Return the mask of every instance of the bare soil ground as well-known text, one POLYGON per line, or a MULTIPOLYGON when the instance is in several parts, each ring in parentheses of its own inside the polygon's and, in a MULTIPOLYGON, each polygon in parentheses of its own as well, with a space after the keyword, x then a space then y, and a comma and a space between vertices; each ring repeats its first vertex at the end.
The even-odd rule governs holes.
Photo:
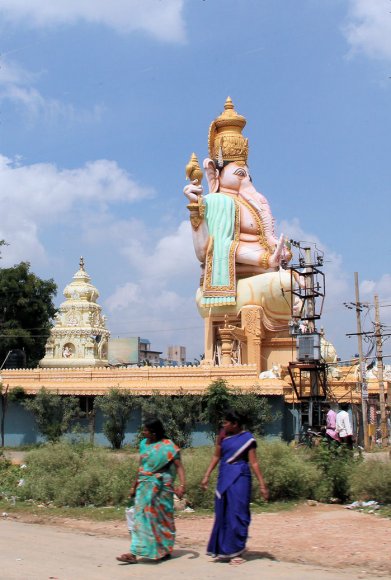
MULTIPOLYGON (((328 569, 333 568, 356 570, 364 578, 366 574, 382 577, 391 578, 391 520, 378 517, 374 515, 349 510, 341 506, 318 504, 311 506, 307 504, 301 504, 289 512, 267 513, 253 515, 248 544, 249 553, 256 552, 271 560, 317 565, 328 569)), ((51 517, 47 515, 39 516, 18 514, 12 517, 20 521, 45 524, 86 533, 97 536, 128 538, 125 522, 97 522, 51 517)), ((203 553, 212 525, 212 517, 177 517, 177 548, 197 549, 203 553)))

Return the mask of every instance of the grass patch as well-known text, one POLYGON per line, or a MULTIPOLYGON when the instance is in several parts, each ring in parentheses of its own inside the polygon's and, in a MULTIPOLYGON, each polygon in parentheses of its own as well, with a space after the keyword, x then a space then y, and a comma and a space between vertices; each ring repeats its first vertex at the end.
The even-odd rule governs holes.
MULTIPOLYGON (((270 495, 270 500, 275 501, 279 500, 311 499, 316 496, 316 491, 322 478, 322 474, 318 467, 311 462, 308 454, 297 449, 293 448, 278 440, 272 441, 260 441, 259 442, 259 453, 261 469, 268 486, 270 495)), ((258 492, 255 492, 255 499, 259 498, 258 492)))
POLYGON ((380 509, 375 512, 376 513, 377 513, 382 517, 391 519, 391 505, 387 505, 385 506, 381 506, 380 509))
POLYGON ((295 508, 299 505, 296 501, 276 501, 272 502, 261 502, 257 503, 255 502, 251 503, 250 507, 252 515, 253 514, 272 513, 277 513, 283 511, 289 511, 295 508))
POLYGON ((350 490, 351 496, 356 500, 375 500, 383 504, 391 504, 391 462, 384 463, 376 460, 368 459, 352 472, 350 480, 350 490))
MULTIPOLYGON (((32 516, 44 521, 48 521, 58 518, 64 518, 76 520, 86 520, 96 522, 125 522, 124 510, 126 506, 88 507, 59 507, 52 505, 38 507, 42 504, 16 500, 15 506, 8 501, 0 500, 0 513, 6 513, 10 516, 32 516)), ((288 511, 295 508, 298 504, 294 502, 274 502, 261 505, 255 504, 250 505, 252 514, 271 513, 277 513, 281 511, 288 511)), ((189 513, 181 511, 175 512, 175 517, 179 519, 189 519, 215 516, 213 510, 201 508, 189 513)))
POLYGON ((35 502, 66 507, 119 505, 125 502, 130 488, 131 482, 135 478, 138 466, 137 459, 129 457, 129 461, 120 461, 107 450, 87 446, 79 444, 60 443, 47 445, 43 448, 31 451, 26 457, 27 468, 23 470, 24 485, 15 489, 15 494, 22 500, 34 500, 35 502))
POLYGON ((100 522, 105 521, 124 521, 124 507, 115 506, 99 507, 59 507, 52 505, 38 507, 43 504, 32 503, 28 501, 16 501, 15 505, 4 500, 0 502, 0 508, 1 512, 5 512, 10 515, 26 515, 37 516, 44 519, 59 518, 68 518, 78 520, 88 520, 100 522))

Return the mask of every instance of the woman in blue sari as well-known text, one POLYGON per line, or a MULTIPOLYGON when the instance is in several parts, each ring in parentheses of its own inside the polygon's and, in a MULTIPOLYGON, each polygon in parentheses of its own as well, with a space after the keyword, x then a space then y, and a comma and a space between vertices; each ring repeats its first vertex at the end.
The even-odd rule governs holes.
POLYGON ((144 438, 140 444, 140 463, 137 479, 130 493, 130 497, 135 497, 134 527, 132 533, 130 552, 117 557, 118 561, 128 564, 137 564, 137 556, 154 560, 163 560, 170 557, 174 545, 175 537, 174 510, 174 493, 181 499, 185 492, 185 473, 180 458, 179 448, 165 436, 163 425, 159 419, 152 418, 144 422, 144 438), (174 491, 174 480, 177 473, 179 478, 179 485, 174 491))
POLYGON ((250 432, 243 430, 243 418, 239 413, 233 410, 229 410, 224 414, 223 429, 218 437, 214 454, 201 483, 202 489, 207 489, 210 475, 216 466, 220 463, 215 500, 215 519, 214 524, 207 548, 207 553, 215 558, 227 560, 234 566, 245 562, 241 555, 245 549, 250 521, 251 481, 250 465, 258 481, 261 494, 266 502, 268 498, 268 490, 257 462, 256 451, 256 440, 250 432))

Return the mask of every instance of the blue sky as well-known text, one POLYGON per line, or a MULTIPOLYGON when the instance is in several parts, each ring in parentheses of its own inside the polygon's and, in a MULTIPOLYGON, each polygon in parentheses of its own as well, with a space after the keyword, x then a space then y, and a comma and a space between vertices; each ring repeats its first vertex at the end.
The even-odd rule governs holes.
MULTIPOLYGON (((391 325, 391 245, 389 232, 391 181, 390 143, 391 129, 391 5, 389 0, 167 0, 33 0, 0 0, 0 195, 1 203, 0 236, 10 244, 3 252, 3 267, 27 259, 38 276, 54 278, 59 288, 57 305, 63 300, 62 291, 78 267, 79 255, 83 255, 113 336, 142 336, 151 339, 152 347, 165 352, 168 344, 186 344, 189 360, 203 352, 203 326, 193 302, 200 270, 193 251, 184 190, 184 167, 193 150, 201 160, 207 156, 208 125, 222 110, 226 97, 230 94, 237 110, 247 118, 245 132, 250 144, 249 164, 255 186, 268 198, 280 232, 299 240, 317 241, 326 253, 327 295, 323 323, 341 358, 357 352, 356 342, 344 335, 355 330, 355 315, 341 305, 354 299, 354 271, 359 271, 361 299, 372 303, 374 293, 380 293, 382 321, 391 325)), ((367 326, 373 318, 373 309, 366 318, 367 326)))

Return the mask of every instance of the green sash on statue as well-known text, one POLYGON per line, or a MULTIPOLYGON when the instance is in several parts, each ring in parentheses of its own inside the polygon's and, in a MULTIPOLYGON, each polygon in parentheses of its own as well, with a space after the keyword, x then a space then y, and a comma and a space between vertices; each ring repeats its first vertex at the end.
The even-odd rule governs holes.
POLYGON ((219 193, 208 194, 204 199, 205 205, 205 216, 210 236, 205 265, 205 272, 201 305, 205 307, 216 306, 235 305, 236 298, 235 256, 239 241, 239 208, 234 199, 227 195, 219 193))

